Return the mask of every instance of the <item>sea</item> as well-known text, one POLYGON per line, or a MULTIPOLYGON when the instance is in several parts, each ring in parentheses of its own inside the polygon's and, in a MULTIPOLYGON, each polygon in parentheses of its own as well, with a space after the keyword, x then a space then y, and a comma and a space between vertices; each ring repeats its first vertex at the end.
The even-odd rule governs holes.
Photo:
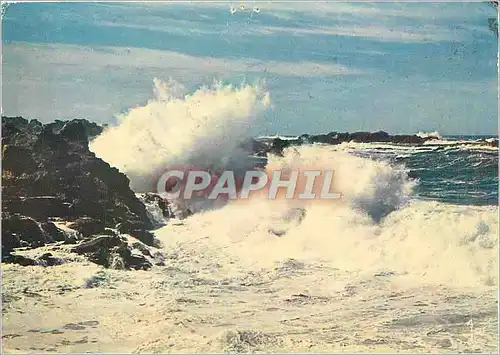
MULTIPOLYGON (((343 198, 330 202, 253 199, 197 210, 185 219, 164 219, 154 203, 146 206, 157 227, 153 232, 163 245, 149 253, 162 256, 164 264, 147 271, 108 270, 52 248, 50 253, 73 261, 53 268, 3 266, 4 298, 20 297, 6 312, 3 323, 8 325, 7 352, 35 351, 118 353, 335 353, 348 352, 425 353, 496 352, 498 343, 498 212, 498 149, 482 141, 493 137, 460 137, 442 136, 418 146, 381 143, 344 143, 337 145, 304 145, 284 150, 283 156, 267 155, 266 168, 311 166, 335 170, 334 183, 343 198)), ((115 127, 109 127, 89 144, 95 154, 127 175, 131 186, 140 198, 146 192, 154 193, 158 177, 170 163, 229 168, 248 160, 248 153, 238 149, 240 143, 249 137, 249 127, 258 123, 259 112, 269 105, 267 93, 257 86, 248 85, 240 88, 219 86, 200 90, 182 98, 164 95, 124 114, 115 127)), ((26 253, 45 252, 43 247, 26 253)))
POLYGON ((386 160, 394 164, 402 164, 407 168, 410 176, 418 181, 414 191, 414 198, 439 201, 446 203, 468 205, 498 205, 498 149, 481 143, 494 139, 498 139, 498 136, 443 136, 441 140, 429 141, 425 145, 414 147, 408 146, 367 144, 353 149, 353 154, 360 156, 378 160, 386 160))

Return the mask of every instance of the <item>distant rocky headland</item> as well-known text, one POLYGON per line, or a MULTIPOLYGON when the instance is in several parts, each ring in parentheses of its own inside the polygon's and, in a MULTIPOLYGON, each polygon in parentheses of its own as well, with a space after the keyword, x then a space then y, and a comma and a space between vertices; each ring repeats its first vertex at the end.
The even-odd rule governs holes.
MULTIPOLYGON (((258 156, 265 156, 269 153, 277 155, 282 155, 284 149, 293 146, 299 146, 305 144, 322 144, 335 145, 352 142, 357 143, 382 143, 412 145, 421 145, 437 141, 439 138, 431 135, 423 137, 416 135, 392 135, 383 131, 375 132, 356 132, 352 133, 342 132, 332 132, 325 134, 313 135, 303 134, 295 138, 288 138, 284 139, 279 137, 272 138, 258 139, 252 138, 241 144, 248 152, 258 156)), ((498 139, 486 140, 466 143, 469 145, 481 145, 493 147, 498 147, 498 139)), ((463 143, 456 143, 452 144, 447 144, 448 147, 455 145, 460 145, 463 143)))

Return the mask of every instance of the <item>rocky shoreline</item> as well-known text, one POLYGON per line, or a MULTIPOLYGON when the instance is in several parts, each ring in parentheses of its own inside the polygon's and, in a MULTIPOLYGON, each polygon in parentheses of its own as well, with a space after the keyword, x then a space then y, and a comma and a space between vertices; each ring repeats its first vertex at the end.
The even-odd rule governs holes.
POLYGON ((130 269, 149 269, 153 262, 148 259, 149 247, 158 247, 159 243, 150 231, 154 226, 148 215, 145 205, 129 187, 128 178, 90 151, 88 146, 89 140, 101 133, 103 128, 86 120, 58 121, 48 124, 43 124, 36 120, 29 121, 21 117, 2 117, 2 262, 26 265, 55 265, 64 262, 46 254, 34 259, 18 255, 14 250, 31 249, 49 245, 58 248, 69 245, 72 252, 84 255, 91 261, 106 267, 130 269), (136 244, 127 242, 128 235, 136 240, 136 244), (134 253, 139 244, 142 252, 134 253))
MULTIPOLYGON (((64 121, 57 120, 49 124, 43 124, 36 120, 27 120, 21 117, 2 117, 2 262, 45 266, 58 265, 65 262, 47 252, 47 248, 62 249, 80 255, 97 264, 116 269, 150 269, 153 265, 162 263, 161 245, 152 232, 157 226, 148 209, 157 209, 160 219, 167 221, 173 215, 167 203, 152 193, 138 196, 130 189, 128 177, 89 151, 89 141, 101 133, 104 127, 83 119, 64 121), (43 254, 36 257, 23 256, 21 251, 39 248, 45 246, 43 254)), ((412 135, 391 135, 380 130, 379 132, 332 133, 317 135, 302 135, 294 139, 249 139, 241 145, 249 155, 262 156, 269 154, 282 155, 285 148, 303 144, 320 143, 333 145, 348 142, 371 143, 375 142, 414 145, 421 145, 437 138, 412 135)), ((498 139, 484 143, 498 147, 498 139)))

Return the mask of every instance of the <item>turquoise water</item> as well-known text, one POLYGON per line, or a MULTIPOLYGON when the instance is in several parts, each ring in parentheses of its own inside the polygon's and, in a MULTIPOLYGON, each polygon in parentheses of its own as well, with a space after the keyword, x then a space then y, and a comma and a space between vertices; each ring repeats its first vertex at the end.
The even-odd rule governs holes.
MULTIPOLYGON (((475 205, 498 205, 498 149, 482 146, 473 147, 467 144, 448 146, 444 144, 435 146, 422 146, 411 149, 396 146, 379 148, 369 148, 354 152, 354 154, 379 159, 389 160, 394 164, 402 164, 407 168, 411 177, 418 180, 415 192, 417 198, 435 200, 454 204, 475 205)), ((470 142, 480 139, 492 138, 492 136, 446 136, 446 140, 470 142)))

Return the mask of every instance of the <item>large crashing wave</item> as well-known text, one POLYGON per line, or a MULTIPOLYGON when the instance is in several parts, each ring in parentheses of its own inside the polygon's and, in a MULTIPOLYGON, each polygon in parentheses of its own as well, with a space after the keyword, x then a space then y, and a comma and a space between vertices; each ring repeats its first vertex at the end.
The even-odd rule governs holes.
MULTIPOLYGON (((154 84, 155 98, 142 107, 135 108, 120 116, 118 125, 107 129, 91 143, 91 149, 99 156, 126 174, 131 182, 131 188, 137 192, 154 192, 159 177, 168 167, 183 164, 215 169, 219 168, 243 171, 248 168, 245 152, 238 147, 244 138, 249 137, 249 129, 259 114, 270 105, 269 95, 260 84, 237 87, 216 83, 210 87, 203 87, 188 95, 181 85, 173 81, 166 83, 155 79, 154 84)), ((377 221, 404 204, 410 197, 412 185, 403 170, 383 162, 377 162, 318 146, 304 146, 286 150, 284 157, 268 156, 268 173, 280 168, 327 170, 335 170, 334 187, 344 196, 341 202, 362 211, 377 221)), ((194 212, 210 208, 213 203, 196 201, 190 208, 194 212)), ((293 201, 294 205, 304 205, 299 201, 293 201)))
MULTIPOLYGON (((220 246, 220 260, 238 258, 240 263, 264 267, 288 258, 325 263, 344 269, 368 272, 385 269, 400 275, 407 273, 414 276, 414 282, 443 282, 455 286, 497 285, 498 255, 498 207, 457 206, 412 199, 413 182, 408 177, 404 169, 386 162, 355 156, 331 146, 311 145, 286 149, 283 157, 268 156, 268 172, 284 167, 335 170, 333 189, 342 194, 342 199, 328 202, 314 201, 253 199, 249 201, 233 201, 223 208, 197 214, 186 221, 182 239, 199 242, 200 235, 208 236, 211 244, 220 246)), ((155 191, 156 177, 170 164, 191 164, 203 167, 208 165, 234 168, 226 165, 229 157, 233 165, 245 154, 237 148, 242 139, 247 137, 249 128, 259 114, 270 105, 269 96, 260 85, 246 85, 239 88, 217 84, 200 89, 187 96, 177 84, 155 81, 155 99, 121 116, 119 126, 108 129, 92 143, 92 149, 101 157, 127 174, 131 180, 132 188, 138 191, 155 191)))
POLYGON ((184 88, 174 81, 164 82, 154 79, 154 98, 144 106, 135 108, 120 116, 118 125, 107 129, 91 143, 91 149, 100 157, 126 174, 131 182, 131 188, 137 192, 154 192, 159 175, 165 172, 168 166, 180 164, 188 164, 206 168, 239 168, 228 164, 236 165, 245 161, 241 158, 245 153, 237 146, 250 135, 249 131, 258 115, 270 105, 269 95, 260 83, 237 87, 215 83, 211 86, 203 87, 190 94, 186 94, 184 88))
POLYGON ((393 166, 386 162, 373 160, 354 156, 346 152, 336 150, 328 146, 311 145, 286 149, 283 158, 270 155, 267 169, 270 171, 284 167, 299 170, 306 168, 334 171, 333 184, 333 189, 343 195, 338 203, 347 205, 365 213, 375 221, 379 221, 393 211, 407 203, 410 199, 415 182, 409 179, 406 170, 401 166, 393 166))

